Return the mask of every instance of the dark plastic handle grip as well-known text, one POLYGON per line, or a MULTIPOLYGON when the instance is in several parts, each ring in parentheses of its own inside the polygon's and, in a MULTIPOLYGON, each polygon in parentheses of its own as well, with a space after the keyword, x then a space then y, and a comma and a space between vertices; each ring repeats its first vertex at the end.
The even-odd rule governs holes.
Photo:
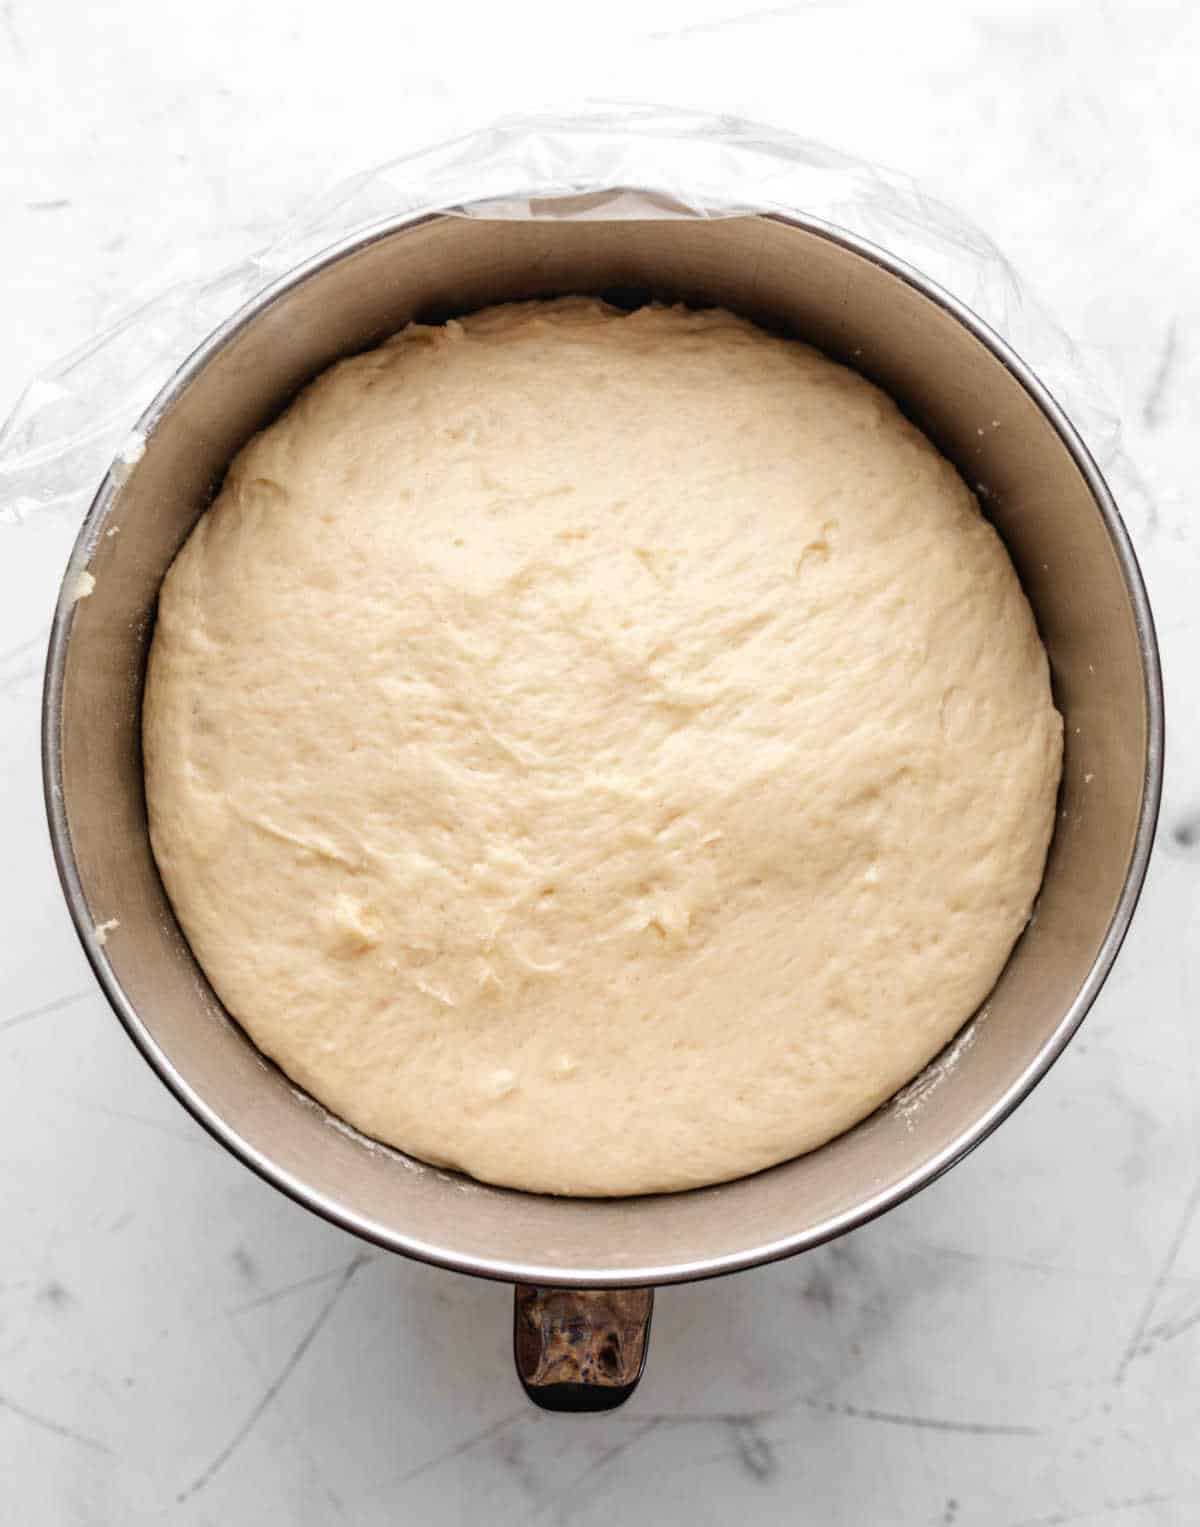
POLYGON ((654 1294, 653 1288, 580 1290, 528 1285, 515 1286, 514 1353, 518 1375, 529 1398, 541 1408, 553 1411, 583 1412, 611 1410, 626 1402, 641 1378, 647 1349, 654 1294))

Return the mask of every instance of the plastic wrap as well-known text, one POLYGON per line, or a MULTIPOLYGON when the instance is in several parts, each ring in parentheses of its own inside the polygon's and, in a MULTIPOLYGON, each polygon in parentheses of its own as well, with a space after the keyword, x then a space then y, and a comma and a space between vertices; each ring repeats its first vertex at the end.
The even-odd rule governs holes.
POLYGON ((143 445, 134 428, 141 412, 188 354, 223 320, 318 251, 393 217, 437 210, 486 218, 709 218, 759 212, 806 213, 878 245, 938 282, 1000 333, 1044 380, 1104 464, 1119 450, 1115 411, 1071 342, 1041 307, 989 236, 945 204, 924 194, 909 177, 851 158, 823 144, 740 119, 625 106, 569 118, 544 116, 505 119, 476 132, 351 177, 309 204, 266 247, 231 267, 177 284, 133 310, 105 332, 34 379, 0 432, 0 524, 50 510, 81 520, 107 468, 135 462, 143 445))

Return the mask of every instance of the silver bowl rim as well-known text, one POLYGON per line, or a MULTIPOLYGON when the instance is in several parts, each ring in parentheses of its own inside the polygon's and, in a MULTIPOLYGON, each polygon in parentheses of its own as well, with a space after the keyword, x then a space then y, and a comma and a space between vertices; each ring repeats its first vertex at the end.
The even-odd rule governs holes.
MULTIPOLYGON (((75 602, 71 578, 123 484, 115 463, 103 479, 79 531, 64 577, 50 633, 43 686, 42 771, 50 838, 63 893, 77 933, 103 993, 131 1039, 166 1086, 204 1129, 255 1173, 296 1202, 343 1229, 385 1249, 449 1270, 510 1282, 577 1287, 628 1287, 693 1281, 740 1271, 808 1250, 872 1220, 930 1184, 988 1137, 1050 1070, 1096 999, 1126 936, 1142 888, 1154 840, 1161 796, 1165 737, 1162 673, 1154 622, 1139 564, 1117 506, 1097 463, 1059 404, 1030 368, 984 320, 930 278, 882 248, 827 221, 801 213, 764 212, 756 214, 824 238, 877 265, 916 290, 963 325, 1014 376, 1048 420, 1083 475, 1109 535, 1133 609, 1141 659, 1147 728, 1142 797, 1128 872, 1106 933, 1077 995, 1024 1071, 954 1140, 896 1182, 810 1228, 724 1255, 618 1271, 475 1257, 395 1231, 316 1190, 236 1132, 164 1054, 126 994, 96 936, 72 848, 64 800, 61 731, 66 661, 75 602)), ((399 232, 452 213, 448 207, 389 217, 332 244, 288 272, 226 319, 186 358, 139 418, 135 427, 146 439, 215 354, 263 313, 324 268, 399 232)))

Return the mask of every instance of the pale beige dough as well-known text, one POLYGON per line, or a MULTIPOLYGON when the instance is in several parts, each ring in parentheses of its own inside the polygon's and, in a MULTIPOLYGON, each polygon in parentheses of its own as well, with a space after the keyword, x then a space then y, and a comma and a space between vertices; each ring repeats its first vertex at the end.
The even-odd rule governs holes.
POLYGON ((153 851, 191 946, 228 1009, 300 1085, 367 1134, 492 1182, 557 1193, 612 1195, 687 1187, 737 1177, 812 1148, 855 1123, 915 1074, 985 997, 1031 911, 1052 827, 1062 739, 1043 648, 1010 561, 961 479, 884 395, 850 371, 725 313, 649 307, 628 315, 587 298, 493 309, 442 328, 411 327, 381 348, 336 365, 242 452, 164 581, 145 697, 145 761, 153 851))

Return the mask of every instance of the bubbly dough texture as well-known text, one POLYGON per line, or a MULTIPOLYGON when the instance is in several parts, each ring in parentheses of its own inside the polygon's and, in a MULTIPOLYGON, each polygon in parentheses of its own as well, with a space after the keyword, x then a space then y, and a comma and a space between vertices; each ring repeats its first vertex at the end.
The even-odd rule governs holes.
POLYGON ((851 371, 724 312, 651 307, 627 314, 589 298, 498 307, 441 328, 411 326, 380 348, 335 365, 244 450, 164 580, 144 702, 145 767, 153 849, 185 934, 227 1008, 296 1082, 366 1134, 487 1181, 554 1193, 612 1195, 685 1188, 743 1175, 817 1146, 864 1116, 918 1071, 984 999, 1030 913, 1052 828, 1062 740, 1043 648, 1008 556, 959 476, 883 394, 851 371))

